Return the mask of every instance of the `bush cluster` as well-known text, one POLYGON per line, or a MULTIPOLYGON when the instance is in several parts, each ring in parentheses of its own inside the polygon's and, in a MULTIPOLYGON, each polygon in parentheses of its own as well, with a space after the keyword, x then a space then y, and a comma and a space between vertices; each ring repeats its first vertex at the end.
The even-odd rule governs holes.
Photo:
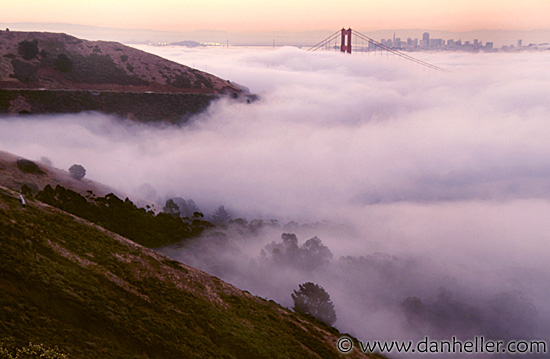
POLYGON ((186 218, 175 217, 166 213, 160 213, 156 214, 152 211, 136 207, 128 198, 122 200, 112 193, 102 197, 95 197, 92 192, 87 198, 73 191, 58 185, 55 189, 48 185, 35 196, 36 199, 90 221, 132 240, 137 243, 152 248, 159 247, 179 242, 200 235, 205 229, 213 227, 211 223, 202 219, 202 214, 198 213, 191 218, 186 218))

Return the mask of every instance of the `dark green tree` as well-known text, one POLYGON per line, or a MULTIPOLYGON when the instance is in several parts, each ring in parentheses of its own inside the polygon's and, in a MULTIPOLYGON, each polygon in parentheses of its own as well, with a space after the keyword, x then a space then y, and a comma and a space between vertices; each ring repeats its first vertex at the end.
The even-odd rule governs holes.
POLYGON ((38 42, 36 39, 31 41, 27 40, 22 41, 18 43, 18 51, 21 56, 26 60, 30 60, 36 57, 36 56, 39 52, 38 47, 38 42))
POLYGON ((17 167, 22 171, 26 173, 43 174, 45 174, 44 173, 36 163, 32 161, 24 159, 18 159, 16 163, 17 163, 17 167))
POLYGON ((336 315, 333 304, 328 293, 320 286, 311 282, 307 282, 299 285, 299 290, 294 292, 291 296, 294 302, 294 306, 293 309, 297 312, 311 315, 331 326, 336 320, 336 315))
POLYGON ((62 72, 68 72, 72 70, 73 64, 71 60, 64 54, 59 54, 54 61, 54 68, 62 72))

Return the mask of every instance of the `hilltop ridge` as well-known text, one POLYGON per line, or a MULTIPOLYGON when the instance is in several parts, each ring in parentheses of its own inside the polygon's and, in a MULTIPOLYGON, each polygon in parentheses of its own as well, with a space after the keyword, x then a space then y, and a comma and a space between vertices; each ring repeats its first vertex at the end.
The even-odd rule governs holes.
POLYGON ((84 40, 62 33, 0 31, 0 113, 15 114, 42 113, 65 113, 87 111, 97 111, 143 121, 166 120, 176 122, 187 115, 202 111, 212 100, 222 96, 237 98, 247 97, 248 90, 244 87, 201 71, 116 42, 84 40))

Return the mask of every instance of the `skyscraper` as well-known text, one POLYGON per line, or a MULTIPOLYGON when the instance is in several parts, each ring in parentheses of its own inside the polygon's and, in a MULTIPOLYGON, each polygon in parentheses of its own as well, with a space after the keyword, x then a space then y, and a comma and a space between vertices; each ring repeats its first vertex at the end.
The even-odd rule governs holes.
POLYGON ((430 44, 429 39, 429 33, 425 32, 423 35, 421 43, 421 47, 425 49, 429 48, 430 44))

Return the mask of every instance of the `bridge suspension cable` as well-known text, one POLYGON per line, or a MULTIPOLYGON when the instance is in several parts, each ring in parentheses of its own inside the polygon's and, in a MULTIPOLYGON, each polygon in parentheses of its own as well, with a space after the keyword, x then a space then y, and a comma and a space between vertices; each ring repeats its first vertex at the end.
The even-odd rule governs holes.
POLYGON ((315 51, 336 39, 336 38, 340 36, 340 29, 333 34, 316 44, 307 50, 308 51, 315 51))
POLYGON ((369 42, 382 49, 390 53, 392 53, 407 60, 411 61, 423 66, 436 70, 446 72, 451 72, 448 70, 440 67, 421 60, 413 57, 402 52, 394 49, 371 38, 356 31, 355 30, 355 35, 364 40, 369 42))
MULTIPOLYGON (((354 34, 363 41, 367 41, 369 48, 373 45, 375 49, 378 48, 389 53, 391 53, 404 59, 429 68, 439 71, 446 72, 451 72, 448 70, 440 67, 429 63, 411 56, 400 51, 390 47, 375 40, 357 31, 353 31, 354 34)), ((344 32, 346 32, 347 36, 351 36, 351 29, 345 30, 343 29, 338 31, 311 47, 306 51, 315 51, 319 49, 328 44, 340 36, 344 36, 344 32)), ((347 53, 351 53, 351 48, 346 48, 347 53)), ((351 44, 351 41, 348 42, 351 44)), ((344 52, 344 49, 341 50, 344 52)))

